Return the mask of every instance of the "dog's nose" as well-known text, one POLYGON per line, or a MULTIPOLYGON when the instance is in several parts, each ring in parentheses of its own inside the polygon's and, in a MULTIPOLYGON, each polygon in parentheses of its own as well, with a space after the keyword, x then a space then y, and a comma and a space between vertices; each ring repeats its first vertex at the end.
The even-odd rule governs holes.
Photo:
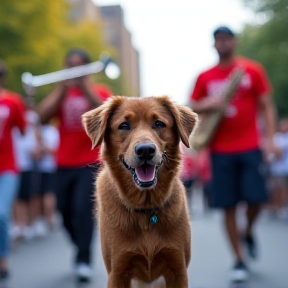
POLYGON ((138 144, 135 148, 135 152, 139 159, 142 160, 146 160, 146 161, 150 160, 155 156, 156 150, 156 146, 152 143, 144 143, 142 144, 138 144))

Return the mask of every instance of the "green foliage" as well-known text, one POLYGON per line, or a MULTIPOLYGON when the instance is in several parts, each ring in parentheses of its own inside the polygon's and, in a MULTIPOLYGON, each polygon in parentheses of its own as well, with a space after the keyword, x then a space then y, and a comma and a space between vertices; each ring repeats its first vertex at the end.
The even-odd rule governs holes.
MULTIPOLYGON (((103 50, 110 51, 111 50, 103 41, 102 33, 100 24, 96 21, 72 21, 70 16, 71 12, 71 7, 66 0, 51 0, 47 1, 31 0, 27 1, 7 0, 1 0, 0 21, 0 58, 6 63, 9 73, 8 81, 6 86, 11 89, 20 93, 25 94, 22 87, 21 76, 23 72, 30 72, 34 75, 38 75, 63 69, 63 60, 66 53, 70 48, 83 48, 89 53, 94 61, 98 60, 99 56, 103 50)), ((51 85, 36 89, 36 98, 38 100, 45 96, 51 89, 51 85)), ((119 81, 114 84, 115 93, 122 88, 119 81)), ((107 80, 104 76, 103 80, 109 85, 107 80)))
POLYGON ((288 5, 287 0, 255 0, 249 1, 245 0, 256 12, 263 17, 259 18, 267 20, 261 24, 248 25, 240 36, 239 50, 239 54, 255 59, 262 63, 266 69, 272 84, 274 91, 274 95, 277 108, 279 112, 280 116, 288 115, 288 83, 287 78, 288 56, 288 35, 287 31, 288 23, 288 5))

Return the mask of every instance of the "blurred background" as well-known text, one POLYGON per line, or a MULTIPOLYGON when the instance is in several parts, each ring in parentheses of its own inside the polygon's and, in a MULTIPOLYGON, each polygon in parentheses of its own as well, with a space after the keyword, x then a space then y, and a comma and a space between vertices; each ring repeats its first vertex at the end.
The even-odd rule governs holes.
MULTIPOLYGON (((28 71, 35 75, 51 72, 61 69, 63 56, 67 49, 75 46, 87 49, 96 62, 102 50, 107 50, 115 59, 123 70, 122 77, 118 80, 111 83, 114 93, 120 95, 146 96, 167 94, 182 103, 186 102, 194 81, 199 72, 216 62, 217 56, 214 50, 212 32, 218 25, 227 25, 239 34, 239 53, 260 61, 267 70, 274 88, 277 107, 281 114, 288 113, 286 101, 288 91, 285 70, 287 66, 287 1, 252 0, 220 1, 204 0, 200 3, 184 0, 177 2, 173 0, 141 1, 122 0, 117 1, 107 0, 63 0, 39 1, 33 0, 23 2, 2 0, 1 5, 0 34, 1 40, 0 55, 7 63, 9 70, 13 71, 9 77, 7 86, 19 92, 23 92, 20 79, 22 73, 28 71)), ((36 97, 41 98, 46 93, 38 89, 36 97)))
MULTIPOLYGON (((140 97, 168 95, 181 104, 187 104, 192 88, 199 73, 217 62, 217 56, 214 50, 212 32, 219 25, 230 26, 239 36, 238 54, 257 60, 265 67, 272 84, 278 114, 283 117, 288 117, 288 4, 287 0, 204 0, 200 1, 178 0, 117 0, 54 0, 44 1, 32 0, 26 1, 0 0, 0 59, 5 60, 9 73, 6 87, 25 96, 21 80, 22 73, 27 72, 38 75, 62 69, 64 56, 67 50, 74 47, 82 48, 89 52, 93 61, 97 61, 103 51, 107 51, 121 68, 121 76, 117 79, 111 80, 103 74, 94 77, 97 82, 106 83, 114 94, 140 97)), ((66 288, 75 287, 71 270, 72 249, 61 227, 56 225, 54 230, 37 237, 30 237, 12 243, 11 268, 12 277, 6 288, 66 288)), ((193 231, 193 254, 189 272, 191 287, 204 288, 230 288, 226 273, 232 259, 226 248, 224 234, 221 227, 221 214, 207 208, 200 179, 199 184, 194 187, 190 208, 193 231)), ((247 287, 254 288, 288 288, 288 214, 271 215, 264 210, 257 233, 262 241, 261 256, 247 287)), ((84 287, 104 288, 107 280, 106 272, 103 265, 98 236, 96 232, 94 244, 94 271, 93 282, 84 287)), ((52 85, 48 85, 35 89, 35 98, 37 103, 46 96, 52 85)), ((238 220, 242 222, 241 212, 238 220)))

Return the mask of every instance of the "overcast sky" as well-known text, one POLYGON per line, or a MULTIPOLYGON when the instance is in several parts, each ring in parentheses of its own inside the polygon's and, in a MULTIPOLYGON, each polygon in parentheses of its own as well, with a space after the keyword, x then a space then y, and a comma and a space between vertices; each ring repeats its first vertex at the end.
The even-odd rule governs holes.
POLYGON ((175 101, 181 104, 186 103, 198 73, 211 66, 217 62, 217 56, 213 47, 212 31, 219 25, 226 25, 232 28, 236 32, 241 32, 245 24, 249 22, 252 18, 251 12, 245 9, 240 0, 203 0, 199 1, 189 0, 93 0, 98 6, 119 4, 123 9, 126 28, 131 32, 133 44, 140 54, 141 92, 142 97, 150 96, 167 95, 171 96, 175 101))

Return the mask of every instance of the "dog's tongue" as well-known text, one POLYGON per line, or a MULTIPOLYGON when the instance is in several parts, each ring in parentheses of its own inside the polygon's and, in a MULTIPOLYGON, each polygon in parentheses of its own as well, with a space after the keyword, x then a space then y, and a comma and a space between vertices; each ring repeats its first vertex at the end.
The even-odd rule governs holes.
POLYGON ((135 171, 138 179, 142 182, 147 182, 152 181, 155 177, 155 166, 147 164, 143 164, 142 166, 135 168, 135 171))

